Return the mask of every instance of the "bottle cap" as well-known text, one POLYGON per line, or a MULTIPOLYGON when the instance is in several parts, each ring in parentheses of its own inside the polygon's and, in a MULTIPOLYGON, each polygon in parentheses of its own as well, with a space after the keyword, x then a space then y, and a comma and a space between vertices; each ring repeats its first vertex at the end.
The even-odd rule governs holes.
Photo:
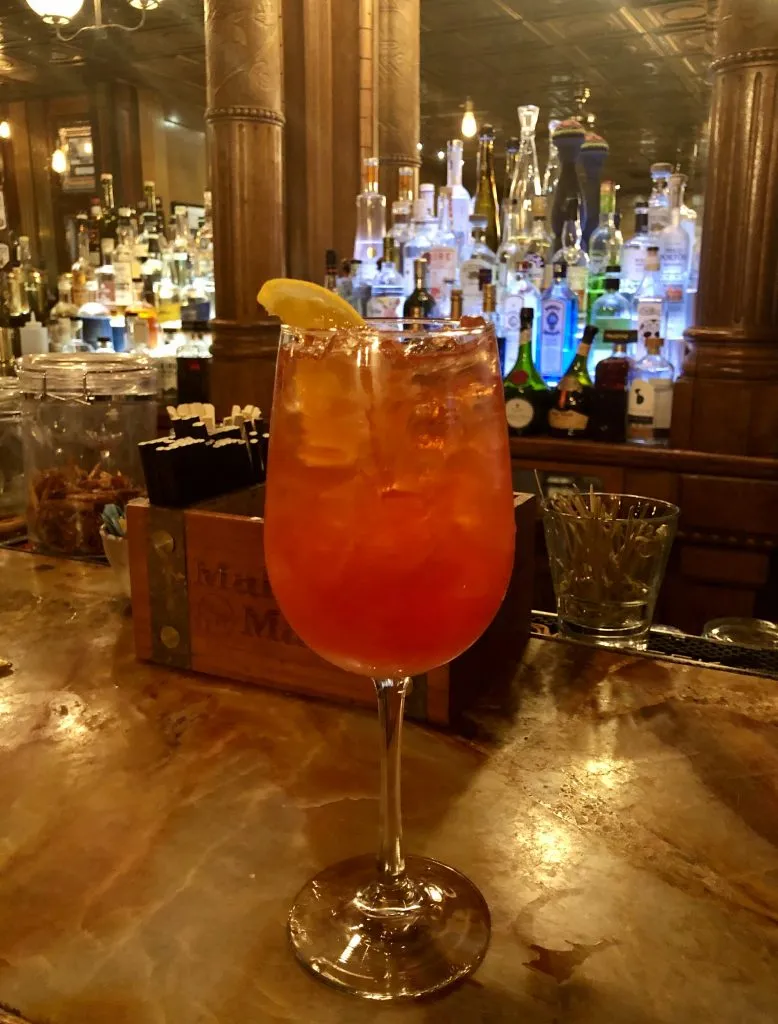
POLYGON ((520 312, 520 328, 524 329, 533 327, 534 315, 534 310, 530 307, 523 307, 520 312))
POLYGON ((479 287, 482 291, 486 284, 490 284, 492 281, 492 269, 487 267, 481 267, 478 272, 479 287))
POLYGON ((483 284, 483 312, 488 313, 494 312, 496 308, 496 285, 490 281, 483 284))
POLYGON ((561 279, 566 278, 567 274, 567 264, 563 262, 555 262, 553 265, 553 274, 555 278, 561 279))

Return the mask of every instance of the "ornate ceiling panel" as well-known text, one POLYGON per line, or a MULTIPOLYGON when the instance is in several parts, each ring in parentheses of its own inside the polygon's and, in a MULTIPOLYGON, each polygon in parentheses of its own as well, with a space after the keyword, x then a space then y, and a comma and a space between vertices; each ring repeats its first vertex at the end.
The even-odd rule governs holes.
POLYGON ((538 146, 542 164, 545 160, 548 119, 576 113, 576 97, 585 86, 591 92, 584 109, 611 147, 606 171, 627 194, 645 190, 651 161, 680 162, 699 188, 704 170, 705 135, 709 103, 708 72, 711 42, 709 3, 684 0, 491 0, 422 0, 422 140, 427 154, 445 148, 446 138, 458 134, 465 98, 472 98, 479 123, 492 122, 498 131, 497 151, 509 136, 518 135, 517 104, 534 103, 541 107, 538 146))
MULTIPOLYGON (((680 161, 698 188, 704 171, 705 133, 709 100, 710 0, 435 0, 421 0, 422 139, 426 155, 445 147, 446 139, 459 133, 463 104, 468 96, 473 99, 479 123, 492 122, 498 130, 498 152, 507 138, 518 133, 517 104, 535 102, 542 108, 537 148, 545 162, 547 119, 572 113, 583 85, 592 93, 584 109, 595 117, 595 128, 608 140, 611 150, 606 171, 627 193, 645 190, 649 163, 655 160, 680 161)), ((202 0, 167 0, 147 17, 146 27, 135 33, 108 32, 102 41, 87 33, 69 44, 61 44, 23 0, 0 0, 0 100, 78 88, 97 75, 124 77, 160 90, 169 112, 193 127, 202 127, 205 91, 202 0)), ((128 21, 138 15, 122 0, 104 0, 105 16, 128 21)))

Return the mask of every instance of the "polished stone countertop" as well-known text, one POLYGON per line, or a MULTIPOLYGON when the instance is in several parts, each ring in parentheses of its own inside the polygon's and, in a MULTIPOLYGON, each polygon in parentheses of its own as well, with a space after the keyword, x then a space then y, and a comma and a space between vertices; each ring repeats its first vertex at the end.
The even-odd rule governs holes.
POLYGON ((410 724, 405 732, 405 821, 408 849, 453 863, 481 887, 493 914, 493 942, 480 970, 457 990, 437 1000, 397 1007, 365 1003, 325 987, 298 966, 287 944, 284 920, 300 885, 321 867, 375 846, 378 784, 377 725, 371 713, 176 673, 134 661, 130 621, 109 569, 0 552, 0 652, 14 664, 0 684, 0 1004, 32 1024, 354 1024, 358 1022, 586 1024, 775 1024, 778 1016, 778 682, 533 639, 506 707, 487 707, 473 719, 466 738, 410 724))

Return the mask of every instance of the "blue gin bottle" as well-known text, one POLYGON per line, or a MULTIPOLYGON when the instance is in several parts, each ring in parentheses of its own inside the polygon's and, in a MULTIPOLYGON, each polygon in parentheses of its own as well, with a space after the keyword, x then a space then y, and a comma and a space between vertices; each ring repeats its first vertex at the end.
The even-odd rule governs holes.
POLYGON ((555 262, 553 268, 553 278, 551 286, 543 293, 541 304, 541 324, 537 365, 541 375, 551 387, 558 383, 574 355, 578 313, 578 301, 575 293, 570 290, 566 282, 567 266, 564 262, 555 262))

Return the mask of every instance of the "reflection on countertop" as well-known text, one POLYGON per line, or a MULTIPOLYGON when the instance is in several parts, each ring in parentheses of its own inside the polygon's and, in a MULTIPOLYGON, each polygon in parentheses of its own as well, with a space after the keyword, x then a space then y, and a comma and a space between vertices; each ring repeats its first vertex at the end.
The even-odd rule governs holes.
POLYGON ((485 699, 459 736, 408 725, 404 761, 406 836, 409 850, 438 857, 466 872, 483 891, 493 915, 493 943, 481 970, 458 990, 437 1001, 402 1007, 377 1007, 329 990, 298 967, 286 943, 285 916, 298 887, 319 868, 375 845, 378 778, 376 722, 370 713, 184 675, 134 661, 130 621, 109 569, 3 551, 0 555, 0 655, 12 660, 13 672, 0 678, 0 850, 0 1002, 35 1024, 236 1024, 240 1022, 503 1022, 586 1024, 775 1024, 778 989, 778 692, 775 681, 533 639, 510 695, 485 699))

